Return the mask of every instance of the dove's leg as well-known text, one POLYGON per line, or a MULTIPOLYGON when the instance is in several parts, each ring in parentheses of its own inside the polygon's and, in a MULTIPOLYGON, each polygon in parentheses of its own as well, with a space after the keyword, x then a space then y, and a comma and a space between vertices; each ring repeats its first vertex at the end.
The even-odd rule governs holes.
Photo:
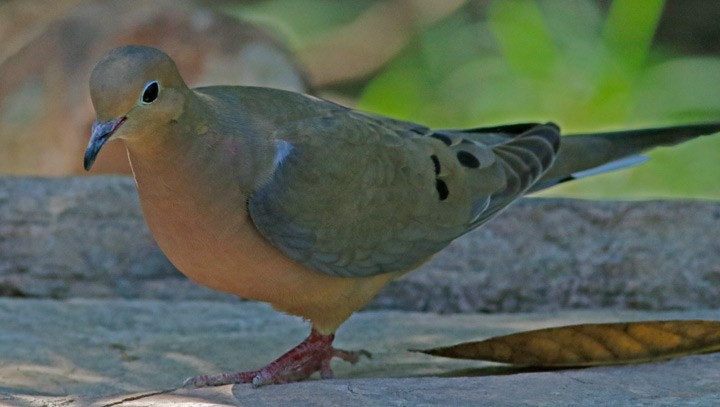
POLYGON ((206 375, 196 376, 185 381, 184 386, 189 387, 200 387, 217 386, 238 383, 252 383, 254 387, 270 384, 286 383, 301 380, 307 378, 314 373, 319 371, 322 378, 330 378, 334 375, 329 363, 334 356, 353 364, 358 362, 361 356, 370 357, 370 353, 363 350, 355 352, 337 349, 332 346, 335 334, 321 335, 314 328, 308 337, 298 345, 260 370, 234 373, 224 373, 212 376, 206 375))

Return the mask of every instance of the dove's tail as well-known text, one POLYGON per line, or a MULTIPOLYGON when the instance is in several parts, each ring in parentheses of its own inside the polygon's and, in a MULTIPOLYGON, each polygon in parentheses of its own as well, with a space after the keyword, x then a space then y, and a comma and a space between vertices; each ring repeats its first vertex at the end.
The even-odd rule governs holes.
POLYGON ((700 136, 708 135, 720 132, 720 122, 718 123, 696 124, 662 128, 644 129, 602 133, 569 135, 562 138, 560 148, 555 162, 548 172, 532 187, 529 193, 545 189, 569 181, 636 165, 646 161, 647 157, 639 155, 643 152, 658 146, 672 146, 700 136))

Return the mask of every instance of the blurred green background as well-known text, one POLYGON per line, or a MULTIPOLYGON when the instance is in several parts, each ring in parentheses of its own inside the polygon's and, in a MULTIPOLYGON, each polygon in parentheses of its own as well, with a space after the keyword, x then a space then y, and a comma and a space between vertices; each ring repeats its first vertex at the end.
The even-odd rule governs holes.
MULTIPOLYGON (((519 121, 555 121, 567 133, 720 120, 720 62, 717 37, 711 37, 719 15, 720 2, 680 0, 635 0, 593 1, 589 0, 403 1, 267 0, 263 1, 214 3, 221 11, 266 26, 289 45, 304 65, 320 95, 361 109, 444 128, 471 127, 519 121), (657 32, 661 21, 666 27, 664 37, 657 32)), ((548 191, 544 195, 608 199, 676 198, 720 199, 720 135, 652 152, 650 162, 639 167, 568 184, 548 191)))

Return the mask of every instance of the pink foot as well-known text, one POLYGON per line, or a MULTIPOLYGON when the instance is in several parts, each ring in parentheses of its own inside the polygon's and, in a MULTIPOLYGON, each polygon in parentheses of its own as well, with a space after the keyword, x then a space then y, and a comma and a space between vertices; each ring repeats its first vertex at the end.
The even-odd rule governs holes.
POLYGON ((212 376, 202 375, 190 378, 185 381, 184 387, 204 387, 240 383, 252 383, 254 388, 269 384, 276 384, 287 383, 304 379, 319 371, 322 379, 334 377, 329 363, 334 356, 353 364, 357 363, 361 356, 371 357, 370 353, 363 350, 355 352, 337 349, 332 346, 335 334, 321 335, 314 328, 308 337, 298 345, 260 370, 234 373, 224 373, 212 376))

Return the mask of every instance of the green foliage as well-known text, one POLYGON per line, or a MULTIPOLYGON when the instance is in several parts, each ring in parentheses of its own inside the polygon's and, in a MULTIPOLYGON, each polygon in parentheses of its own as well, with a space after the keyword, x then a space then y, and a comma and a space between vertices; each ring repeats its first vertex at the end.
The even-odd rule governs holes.
POLYGON ((325 35, 329 30, 350 22, 376 1, 372 0, 359 0, 347 1, 325 0, 269 0, 247 4, 243 3, 235 4, 231 3, 223 9, 229 14, 265 26, 284 38, 293 48, 302 48, 305 44, 325 35))
MULTIPOLYGON (((694 121, 720 120, 720 58, 669 57, 652 47, 652 39, 664 5, 662 0, 616 0, 605 18, 593 2, 557 0, 496 0, 490 6, 486 20, 472 20, 467 8, 421 32, 416 42, 368 84, 360 101, 361 108, 431 125, 446 127, 475 126, 518 121, 556 121, 568 132, 582 132, 633 127, 670 125, 694 121)), ((684 197, 720 199, 720 139, 719 135, 651 153, 652 160, 643 166, 568 184, 545 194, 593 198, 619 198, 684 197)))
MULTIPOLYGON (((411 43, 366 84, 357 104, 362 109, 438 127, 471 127, 519 121, 555 121, 568 133, 720 120, 720 58, 679 56, 653 46, 653 37, 664 6, 664 0, 615 0, 606 14, 592 0, 494 0, 486 10, 471 0, 451 15, 430 25, 419 25, 411 43)), ((720 134, 673 148, 653 152, 649 163, 635 168, 572 183, 550 190, 546 194, 594 198, 620 198, 681 197, 720 199, 720 138, 720 134)), ((334 1, 330 0, 268 0, 228 7, 230 13, 268 26, 278 32, 299 52, 307 45, 332 35, 333 30, 351 22, 379 0, 334 1)))

